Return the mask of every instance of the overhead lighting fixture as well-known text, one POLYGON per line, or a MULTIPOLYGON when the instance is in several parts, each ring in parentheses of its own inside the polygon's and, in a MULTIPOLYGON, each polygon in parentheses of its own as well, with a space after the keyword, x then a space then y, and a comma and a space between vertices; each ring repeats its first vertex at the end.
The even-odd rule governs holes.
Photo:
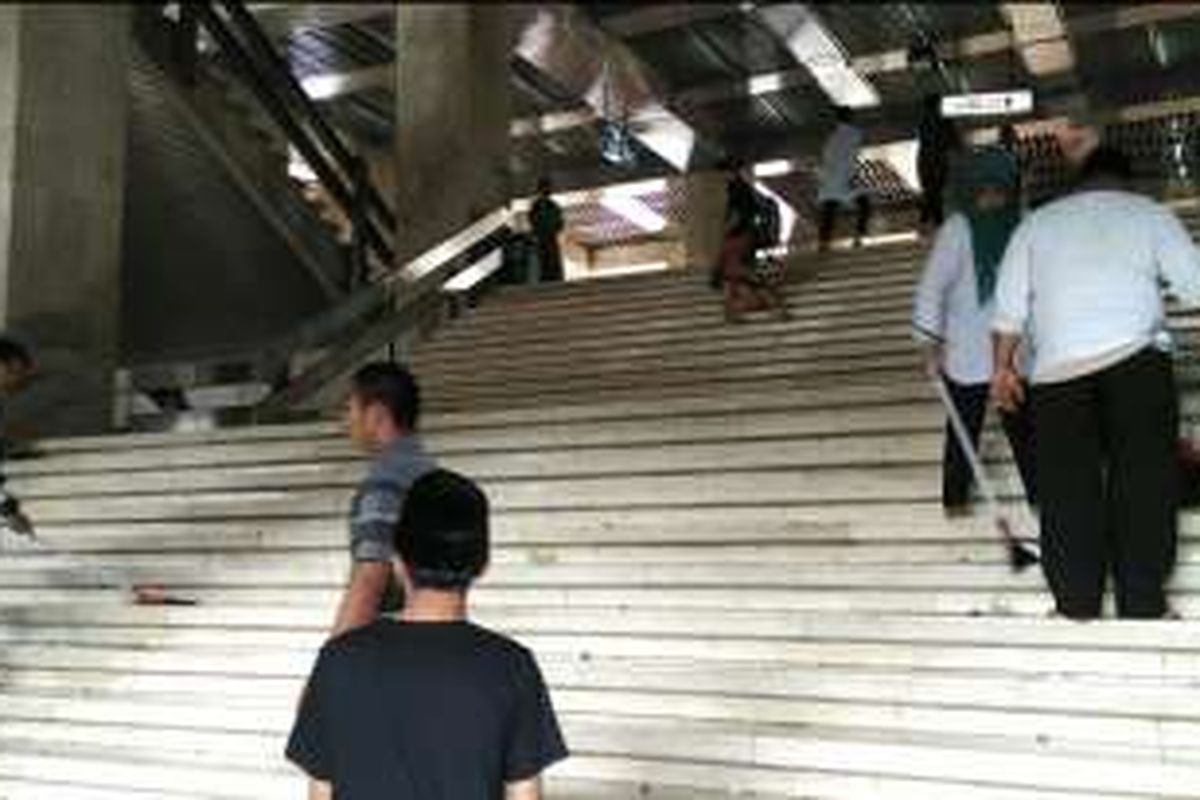
POLYGON ((681 172, 686 172, 690 165, 697 139, 695 131, 672 112, 656 102, 642 108, 632 119, 632 128, 635 136, 643 145, 681 172))
POLYGON ((326 100, 342 94, 346 81, 342 76, 335 74, 319 74, 300 80, 301 86, 306 94, 314 101, 326 100))
POLYGON ((318 177, 307 161, 303 159, 295 148, 289 146, 288 151, 288 155, 287 174, 292 178, 303 183, 314 183, 318 181, 318 177))
POLYGON ((773 93, 778 91, 784 87, 784 79, 782 74, 778 72, 774 72, 751 76, 747 82, 747 90, 751 95, 756 96, 773 93))
POLYGON ((761 163, 754 165, 753 170, 754 176, 758 178, 764 178, 775 177, 790 174, 796 171, 796 163, 788 159, 780 159, 761 163))
POLYGON ((1038 3, 1004 3, 1001 7, 1009 23, 1024 63, 1031 74, 1038 76, 1054 75, 1072 71, 1075 66, 1075 57, 1056 2, 1038 3))
POLYGON ((834 104, 854 108, 876 107, 881 103, 877 90, 859 74, 848 61, 844 49, 834 36, 807 6, 799 4, 777 4, 758 9, 758 14, 770 29, 778 35, 800 63, 808 70, 834 104))
POLYGON ((608 189, 601 192, 600 204, 609 210, 623 217, 636 226, 649 233, 659 233, 667 227, 667 220, 639 198, 630 193, 608 189))
POLYGON ((1033 109, 1033 91, 1026 89, 1006 92, 989 92, 947 96, 942 99, 941 113, 945 117, 993 116, 1030 113, 1033 109))

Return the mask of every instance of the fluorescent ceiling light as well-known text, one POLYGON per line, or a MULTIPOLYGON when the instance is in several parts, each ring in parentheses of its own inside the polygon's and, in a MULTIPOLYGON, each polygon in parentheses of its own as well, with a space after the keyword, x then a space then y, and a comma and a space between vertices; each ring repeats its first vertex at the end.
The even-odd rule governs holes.
POLYGON ((1031 90, 1024 89, 1015 91, 976 93, 947 96, 942 99, 941 107, 942 115, 948 117, 986 116, 1030 113, 1033 109, 1033 94, 1031 90))
POLYGON ((342 76, 335 74, 318 74, 301 80, 301 85, 304 91, 312 100, 319 101, 331 98, 343 93, 343 85, 345 81, 342 76))
POLYGON ((855 108, 872 107, 880 105, 879 93, 849 63, 843 48, 834 36, 807 6, 795 4, 780 4, 764 7, 758 12, 769 28, 779 36, 800 63, 810 72, 826 94, 835 104, 855 108))
POLYGON ((1075 57, 1056 2, 1038 3, 1007 3, 1002 5, 1003 12, 1008 20, 1026 67, 1032 74, 1040 76, 1069 72, 1075 68, 1075 57))
POLYGON ((648 233, 659 233, 667 227, 667 220, 637 197, 607 192, 601 195, 600 202, 604 207, 621 216, 648 233))
POLYGON ((756 96, 776 92, 783 88, 784 84, 784 79, 782 74, 778 72, 774 72, 751 76, 747 82, 747 90, 751 95, 756 96))
POLYGON ((299 154, 294 147, 289 146, 288 153, 288 157, 287 172, 290 177, 304 183, 314 183, 318 181, 318 177, 308 163, 299 154))
POLYGON ((632 118, 631 131, 642 144, 681 172, 686 171, 690 165, 697 138, 694 130, 673 113, 657 102, 641 108, 636 116, 632 118))
POLYGON ((762 178, 775 177, 790 174, 796 171, 796 166, 794 162, 788 159, 780 159, 761 163, 754 165, 753 170, 755 177, 762 178))

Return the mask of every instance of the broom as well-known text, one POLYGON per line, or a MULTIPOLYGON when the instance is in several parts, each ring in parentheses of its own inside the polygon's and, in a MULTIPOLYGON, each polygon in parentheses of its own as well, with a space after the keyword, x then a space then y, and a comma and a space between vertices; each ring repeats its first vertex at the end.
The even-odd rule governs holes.
POLYGON ((1010 521, 1001 508, 993 486, 985 473, 983 465, 942 378, 932 378, 932 382, 947 413, 955 438, 966 457, 975 481, 981 493, 997 531, 1007 551, 1009 564, 1013 572, 1019 572, 1040 561, 1040 556, 1033 548, 1019 539, 1014 533, 1010 521))

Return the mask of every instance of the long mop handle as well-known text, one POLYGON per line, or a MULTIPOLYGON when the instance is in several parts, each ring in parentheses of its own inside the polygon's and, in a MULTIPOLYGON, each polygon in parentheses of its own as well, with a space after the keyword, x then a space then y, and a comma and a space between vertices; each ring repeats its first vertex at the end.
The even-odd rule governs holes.
POLYGON ((973 444, 955 404, 944 381, 935 377, 932 382, 946 411, 954 436, 967 460, 975 482, 983 497, 990 516, 998 522, 1008 520, 1001 508, 993 486, 986 474, 981 460, 973 444))
POLYGON ((981 493, 996 528, 1009 550, 1010 563, 1014 570, 1019 570, 1038 560, 1037 554, 1024 545, 1013 533, 1011 523, 1001 507, 993 485, 986 474, 982 462, 945 383, 941 377, 931 379, 940 400, 945 409, 954 435, 967 460, 975 482, 981 493))

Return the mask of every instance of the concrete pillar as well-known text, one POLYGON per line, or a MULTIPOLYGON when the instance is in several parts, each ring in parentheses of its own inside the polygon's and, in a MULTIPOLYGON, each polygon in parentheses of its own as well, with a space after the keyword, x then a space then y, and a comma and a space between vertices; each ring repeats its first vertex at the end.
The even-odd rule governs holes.
MULTIPOLYGON (((34 408, 18 402, 14 414, 27 407, 37 424, 34 432, 77 432, 108 428, 112 413, 114 372, 117 365, 119 334, 120 241, 124 193, 130 22, 128 7, 115 5, 46 5, 0 5, 0 327, 31 343, 44 374, 40 388, 55 384, 53 408, 34 408)), ((36 384, 27 397, 39 396, 36 384)))
POLYGON ((681 181, 686 210, 682 233, 685 264, 688 268, 706 270, 711 268, 717 261, 723 237, 726 174, 718 171, 691 172, 673 180, 681 181))
POLYGON ((513 26, 508 7, 502 4, 401 4, 397 6, 396 40, 397 156, 397 257, 402 264, 510 200, 509 170, 511 105, 509 92, 513 26))

